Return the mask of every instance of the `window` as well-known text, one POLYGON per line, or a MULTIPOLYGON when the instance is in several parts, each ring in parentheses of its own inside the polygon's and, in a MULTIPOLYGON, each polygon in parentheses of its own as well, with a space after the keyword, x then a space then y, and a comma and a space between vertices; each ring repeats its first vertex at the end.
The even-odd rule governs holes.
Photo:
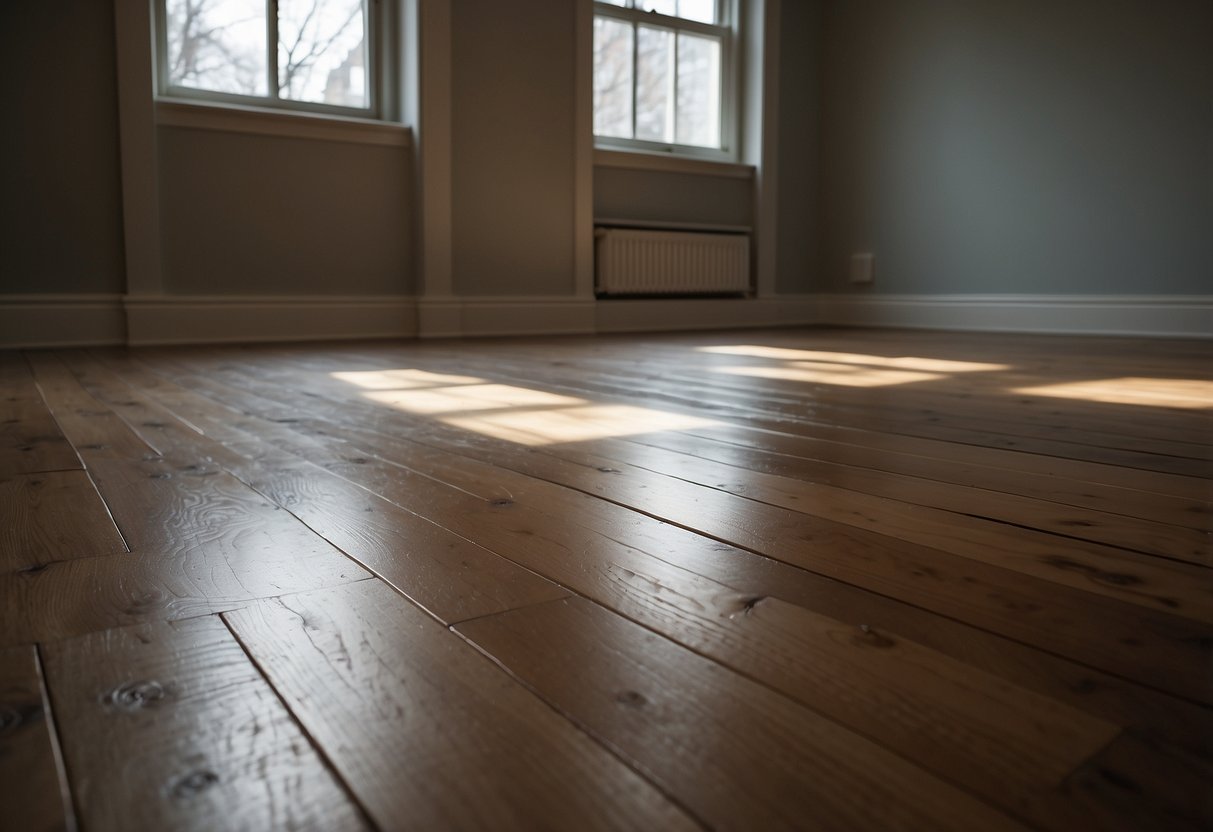
POLYGON ((732 122, 734 29, 731 20, 734 3, 729 0, 599 0, 595 1, 593 82, 594 134, 599 145, 732 159, 735 142, 732 122))
POLYGON ((380 114, 382 96, 378 81, 382 74, 376 64, 379 1, 375 0, 160 0, 157 18, 159 85, 161 94, 375 117, 380 114))

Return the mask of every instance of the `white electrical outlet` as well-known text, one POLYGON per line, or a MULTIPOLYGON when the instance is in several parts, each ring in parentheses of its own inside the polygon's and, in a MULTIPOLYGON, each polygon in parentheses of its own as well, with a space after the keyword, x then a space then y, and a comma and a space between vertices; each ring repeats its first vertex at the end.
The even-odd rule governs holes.
POLYGON ((874 282, 874 261, 875 255, 871 253, 856 253, 851 256, 849 277, 849 281, 854 284, 865 284, 874 282))

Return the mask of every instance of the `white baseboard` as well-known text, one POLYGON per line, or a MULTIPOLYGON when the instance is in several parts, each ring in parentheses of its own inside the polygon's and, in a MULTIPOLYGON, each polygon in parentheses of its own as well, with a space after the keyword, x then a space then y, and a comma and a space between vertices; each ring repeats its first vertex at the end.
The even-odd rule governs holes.
POLYGON ((730 298, 716 299, 582 299, 565 296, 513 297, 458 297, 418 300, 419 333, 421 337, 452 337, 577 334, 733 328, 807 324, 816 322, 815 302, 813 296, 799 295, 759 299, 730 298))
POLYGON ((132 345, 391 338, 411 337, 417 335, 415 298, 403 296, 127 296, 124 301, 127 317, 128 343, 132 345))
POLYGON ((1213 295, 1180 296, 1172 295, 861 295, 826 294, 817 296, 820 323, 843 325, 1032 333, 1128 335, 1174 337, 1213 337, 1213 295))
POLYGON ((571 296, 474 296, 470 297, 424 298, 418 299, 418 331, 421 338, 526 335, 586 334, 594 332, 595 301, 591 298, 584 299, 571 296))
POLYGON ((686 299, 674 300, 650 299, 607 299, 598 301, 594 308, 596 332, 637 332, 803 325, 817 323, 819 319, 816 300, 812 295, 784 295, 765 298, 686 299))
POLYGON ((565 296, 415 298, 404 296, 160 296, 0 294, 0 349, 122 344, 134 345, 347 339, 568 334, 572 333, 664 331, 819 324, 1035 333, 1213 337, 1213 296, 933 295, 786 295, 754 299, 598 300, 565 296))
POLYGON ((126 340, 126 326, 121 294, 1 294, 0 299, 0 348, 28 348, 123 344, 126 340))

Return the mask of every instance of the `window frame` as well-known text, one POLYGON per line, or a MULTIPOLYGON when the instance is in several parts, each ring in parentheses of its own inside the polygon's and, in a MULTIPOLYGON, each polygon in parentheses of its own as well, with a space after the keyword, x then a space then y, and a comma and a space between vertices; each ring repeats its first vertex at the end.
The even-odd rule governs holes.
MULTIPOLYGON (((739 159, 739 125, 738 112, 740 17, 739 0, 716 0, 716 25, 684 18, 592 0, 592 20, 603 17, 631 24, 633 32, 632 113, 633 135, 636 123, 636 85, 637 27, 642 24, 675 32, 675 44, 678 31, 718 38, 721 44, 719 147, 712 147, 592 134, 595 148, 603 150, 628 151, 657 155, 734 162, 739 159)), ((591 50, 595 46, 591 35, 591 50)))
POLYGON ((267 12, 266 35, 268 92, 265 96, 233 93, 170 84, 168 62, 167 0, 154 0, 154 24, 156 84, 156 95, 158 99, 192 101, 220 105, 232 105, 369 120, 396 120, 398 106, 388 106, 398 97, 391 81, 397 74, 394 70, 398 52, 391 34, 395 27, 395 3, 390 0, 365 0, 368 101, 368 106, 364 108, 282 98, 278 82, 278 0, 263 0, 267 12))

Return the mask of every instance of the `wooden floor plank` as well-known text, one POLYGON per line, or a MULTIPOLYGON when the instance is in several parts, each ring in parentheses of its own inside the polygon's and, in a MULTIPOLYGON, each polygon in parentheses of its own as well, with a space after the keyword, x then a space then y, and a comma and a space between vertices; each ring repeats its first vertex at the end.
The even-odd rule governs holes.
MULTIPOLYGON (((886 448, 870 449, 858 444, 721 424, 708 427, 689 427, 677 433, 640 434, 623 438, 642 443, 670 441, 685 436, 756 448, 796 458, 798 465, 810 459, 845 464, 849 473, 855 469, 902 473, 930 481, 953 482, 973 487, 1043 499, 1055 503, 1173 524, 1204 532, 1213 521, 1213 502, 1192 500, 1096 482, 1064 479, 1051 472, 1041 474, 953 461, 937 453, 931 456, 894 452, 886 448)), ((327 389, 350 399, 349 385, 334 385, 331 379, 317 379, 309 373, 308 395, 327 389)), ((191 384, 206 388, 215 382, 211 377, 194 374, 188 376, 191 384)), ((1114 477, 1120 471, 1105 466, 1092 474, 1092 478, 1114 477)), ((334 368, 345 365, 312 357, 308 366, 319 363, 334 368)), ((273 371, 258 367, 255 374, 275 377, 273 371)), ((232 365, 218 375, 232 381, 232 365)), ((370 366, 388 366, 380 356, 370 366)), ((811 467, 801 475, 817 479, 811 467)), ((540 390, 550 385, 545 381, 540 381, 540 390)))
MULTIPOLYGON (((1100 612, 1100 605, 1054 591, 1044 592, 1002 570, 991 572, 976 564, 960 564, 941 552, 899 544, 890 548, 894 538, 823 521, 793 520, 786 535, 775 534, 757 518, 772 512, 743 500, 729 511, 675 499, 666 501, 682 523, 700 529, 720 528, 713 536, 849 582, 900 597, 913 597, 917 603, 1034 643, 1043 643, 1096 666, 1207 701, 1213 693, 1205 677, 1189 674, 1190 662, 1207 663, 1209 628, 1205 625, 1185 625, 1168 614, 1134 615, 1112 603, 1100 612), (1099 630, 1122 633, 1121 638, 1102 640, 1100 655, 1091 654, 1090 630, 1093 617, 1100 616, 1099 630), (740 525, 728 525, 735 516, 740 525)), ((468 519, 484 511, 476 502, 452 495, 453 503, 424 505, 440 496, 434 489, 403 486, 404 473, 372 464, 349 464, 338 456, 331 468, 378 493, 393 496, 401 504, 503 553, 503 542, 482 536, 496 532, 466 525, 468 519)), ((456 474, 466 464, 415 445, 350 427, 348 423, 329 427, 330 433, 353 439, 372 457, 376 452, 469 490, 476 487, 456 474)), ((480 466, 488 483, 503 482, 500 493, 508 494, 526 479, 511 479, 504 471, 511 467, 527 469, 541 454, 517 453, 504 460, 496 455, 497 467, 480 466)), ((640 486, 617 498, 652 515, 661 495, 640 486)), ((615 468, 578 466, 575 470, 610 481, 615 468)), ((313 457, 322 452, 318 446, 306 445, 296 450, 313 457)), ((1190 589, 1198 593, 1208 590, 1207 582, 1194 581, 1190 589)), ((477 439, 475 455, 485 459, 487 451, 477 439)), ((343 447, 344 439, 333 439, 348 458, 353 449, 343 447)), ((567 585, 569 579, 543 573, 567 585)), ((274 425, 280 430, 299 425, 274 425)), ((1161 601, 1156 607, 1174 609, 1161 601)), ((546 532, 541 521, 533 525, 546 532)))
POLYGON ((58 832, 77 828, 66 785, 61 776, 62 765, 51 724, 50 705, 46 698, 36 650, 33 646, 0 648, 0 804, 3 808, 5 828, 35 832, 58 832))
MULTIPOLYGON (((742 622, 751 632, 746 636, 744 626, 731 626, 748 599, 719 587, 695 586, 693 579, 678 578, 667 570, 663 572, 630 563, 624 581, 633 603, 656 587, 656 604, 648 602, 653 609, 678 607, 677 597, 696 598, 673 618, 667 613, 640 614, 641 619, 661 630, 693 628, 689 642, 725 664, 740 665, 750 675, 779 687, 781 674, 785 682, 795 677, 793 656, 813 656, 808 666, 830 678, 847 678, 847 660, 829 659, 833 638, 829 633, 840 634, 850 631, 836 622, 824 628, 816 651, 796 639, 813 630, 812 617, 785 607, 781 613, 791 616, 787 627, 781 627, 752 612, 742 622), (731 620, 723 633, 711 635, 712 614, 708 610, 720 612, 717 618, 731 620), (780 640, 779 632, 783 633, 781 645, 772 651, 772 641, 780 640), (723 644, 731 644, 734 652, 720 650, 723 644)), ((780 687, 794 697, 808 701, 848 724, 862 724, 865 717, 881 719, 901 706, 917 713, 936 713, 948 696, 938 689, 933 693, 914 687, 912 664, 889 670, 883 685, 870 675, 866 684, 849 686, 873 693, 887 688, 891 697, 884 706, 871 699, 849 714, 836 703, 845 702, 845 696, 822 701, 823 691, 804 687, 780 687)), ((946 763, 958 751, 930 743, 931 729, 920 726, 899 742, 886 727, 882 738, 912 757, 919 754, 925 765, 948 768, 953 777, 970 784, 978 782, 968 775, 974 771, 993 778, 975 786, 991 794, 1001 793, 1009 783, 1019 782, 1018 795, 1027 790, 1026 784, 1017 780, 1017 776, 986 761, 984 766, 968 758, 946 763)), ((1000 726, 1013 727, 1012 734, 992 746, 1000 749, 1001 759, 1008 762, 1015 757, 1011 750, 1026 733, 1005 708, 987 700, 978 709, 1000 726)), ((1058 763, 1050 784, 1116 734, 1113 728, 1095 726, 1086 745, 1078 747, 1073 758, 1058 763)), ((934 725, 950 725, 949 737, 957 740, 966 753, 974 744, 959 726, 971 724, 973 716, 954 711, 933 720, 934 725)), ((526 548, 542 547, 553 524, 550 520, 526 529, 526 548)), ((1040 758, 1021 769, 1035 777, 1045 776, 1049 766, 1040 758)), ((1061 809, 1055 806, 1040 806, 1041 817, 1055 820, 1061 809)), ((1025 705, 1024 713, 1040 715, 1049 711, 1049 705, 1025 705)), ((1059 739, 1059 731, 1042 729, 1055 749, 1059 739)), ((948 674, 938 665, 927 675, 936 681, 948 674)), ((871 631, 871 637, 883 643, 893 643, 887 636, 871 631)), ((1074 727, 1074 715, 1059 718, 1059 723, 1074 727)), ((387 483, 375 483, 374 489, 384 491, 387 483)), ((352 463, 362 469, 371 462, 352 463)), ((778 602, 758 609, 778 608, 778 602)), ((970 672, 967 684, 977 684, 970 672)), ((474 535, 474 531, 463 527, 464 534, 474 535)), ((509 550, 512 556, 523 557, 518 551, 509 550)), ((564 578, 576 587, 575 578, 564 578)), ((968 687, 968 695, 973 696, 974 687, 968 687)), ((1040 802, 1052 803, 1046 796, 1040 802)))
POLYGON ((0 475, 79 469, 81 463, 44 402, 21 354, 11 351, 0 351, 0 475))
POLYGON ((106 383, 94 375, 93 384, 105 384, 105 396, 118 395, 114 386, 120 379, 138 383, 141 392, 126 390, 120 408, 133 415, 138 413, 140 430, 171 453, 207 456, 221 463, 225 471, 246 483, 255 483, 259 494, 304 523, 308 528, 447 623, 561 597, 568 592, 528 570, 297 457, 288 456, 241 427, 240 414, 175 385, 152 378, 136 364, 129 362, 108 362, 107 367, 117 370, 106 383), (182 418, 201 433, 186 430, 182 418))
MULTIPOLYGON (((987 668, 1015 681, 1025 681, 1052 696, 1070 697, 1076 705, 1090 710, 1093 697, 1113 700, 1100 703, 1113 720, 1149 726, 1180 742, 1212 736, 1209 723, 1194 736, 1191 729, 1200 721, 1179 702, 1149 702, 1145 691, 1125 689, 1122 683, 1087 669, 1069 666, 1009 642, 987 643, 982 650, 983 634, 925 614, 903 604, 892 610, 883 598, 859 591, 844 592, 844 586, 677 529, 619 509, 583 494, 532 480, 521 487, 517 478, 508 483, 520 502, 528 501, 534 491, 535 503, 555 514, 577 519, 579 524, 660 556, 666 560, 720 580, 744 594, 778 596, 796 601, 807 600, 809 608, 834 601, 828 608, 836 619, 851 619, 854 627, 866 620, 902 633, 908 628, 918 637, 933 641, 970 663, 984 663, 987 668), (1177 715, 1175 725, 1160 725, 1159 717, 1177 715), (1016 661, 999 664, 998 659, 1014 653, 1016 661)), ((199 416, 208 406, 195 394, 184 395, 178 389, 173 406, 187 408, 184 415, 195 424, 211 425, 199 416)), ((285 425, 264 423, 242 414, 236 421, 242 435, 268 432, 269 438, 288 432, 285 425)), ((311 443, 297 448, 302 458, 326 460, 324 446, 311 443)), ((459 460, 447 456, 441 466, 447 478, 460 472, 459 460)), ((479 484, 475 477, 461 481, 464 488, 476 489, 479 484)), ((273 487, 257 481, 258 487, 269 495, 273 487)))
POLYGON ((91 830, 171 829, 190 830, 300 828, 350 830, 367 829, 361 814, 222 622, 214 616, 183 622, 152 624, 91 634, 45 646, 48 682, 64 738, 64 752, 83 826, 91 830))
MULTIPOLYGON (((1190 500, 1138 490, 985 466, 969 465, 939 458, 872 450, 854 445, 768 431, 723 426, 718 428, 685 431, 680 435, 725 446, 757 450, 771 455, 788 457, 808 466, 812 479, 824 478, 841 466, 846 473, 857 472, 864 477, 868 471, 897 474, 928 482, 939 482, 1024 497, 1201 530, 1213 523, 1213 505, 1206 501, 1190 500), (825 473, 812 473, 823 470, 818 463, 828 466, 825 473)), ((633 441, 645 442, 645 437, 637 437, 633 441)))
POLYGON ((681 829, 695 826, 675 805, 446 629, 376 580, 325 592, 293 596, 259 604, 225 616, 238 636, 380 826, 404 829, 681 829))
POLYGON ((34 370, 38 384, 53 414, 85 461, 101 459, 134 460, 160 453, 148 444, 110 408, 88 393, 64 364, 59 353, 38 353, 30 356, 30 363, 34 370))
POLYGON ((1017 828, 1013 822, 859 738, 665 640, 581 600, 570 599, 462 624, 456 629, 594 735, 613 745, 716 829, 992 829, 1017 828), (543 652, 527 647, 536 641, 547 645, 543 652))
POLYGON ((1205 756, 1129 732, 1120 737, 1074 772, 1063 786, 1064 791, 1083 807, 1093 826, 1180 830, 1209 830, 1213 825, 1213 760, 1205 756))
MULTIPOLYGON (((0 644, 28 657, 68 638, 82 662, 105 662, 104 631, 179 633, 223 615, 252 639, 235 650, 312 749, 376 826, 445 825, 771 826, 943 828, 1021 822, 1038 829, 1203 829, 1211 819, 1205 789, 1213 760, 1213 347, 1209 342, 813 329, 662 335, 13 352, 1 373, 18 414, 62 436, 75 461, 64 470, 1 472, 0 547, 0 644), (78 541, 112 539, 119 528, 134 550, 96 550, 78 541), (64 486, 52 500, 30 501, 33 480, 64 486), (473 647, 445 626, 490 634, 473 647), (401 790, 399 759, 423 772, 401 790)), ((206 640, 175 640, 174 662, 208 668, 206 640)), ((51 440, 6 458, 18 466, 54 453, 51 440)), ((108 806, 131 812, 138 789, 119 786, 108 806)), ((89 743, 91 724, 60 731, 65 745, 89 743)), ((67 779, 89 778, 101 755, 92 750, 67 779)), ((256 817, 266 802, 236 797, 256 817)), ((198 776, 202 804, 215 787, 198 776)))
MULTIPOLYGON (((665 368, 649 353, 636 360, 643 367, 621 369, 619 358, 597 359, 592 355, 580 358, 574 371, 569 363, 545 354, 512 361, 509 349, 487 361, 478 356, 473 362, 461 362, 464 374, 481 374, 490 379, 539 380, 589 392, 596 397, 618 393, 632 398, 640 394, 701 409, 709 402, 712 410, 735 417, 746 415, 787 420, 809 427, 848 426, 848 435, 861 442, 864 434, 877 434, 885 444, 899 439, 908 448, 929 448, 941 441, 969 446, 972 454, 1005 459, 1008 465, 1025 451, 1056 454, 1054 464, 1080 471, 1083 465, 1062 462, 1060 456, 1093 464, 1112 464, 1180 475, 1180 479, 1207 475, 1210 465, 1207 459, 1187 459, 1039 439, 1002 436, 988 431, 944 431, 937 425, 917 432, 903 428, 896 422, 872 421, 870 406, 854 412, 837 411, 833 404, 848 391, 833 385, 820 399, 804 394, 802 386, 784 381, 781 387, 737 388, 721 383, 720 377, 696 372, 696 362, 688 363, 685 351, 665 368), (1013 453, 987 453, 1001 450, 1013 453)), ((1208 432, 1210 425, 1208 415, 1185 413, 1174 414, 1170 422, 1161 421, 1154 413, 1136 416, 1143 421, 1172 425, 1157 434, 1171 438, 1192 438, 1208 432)), ((961 421, 974 406, 972 398, 965 398, 950 410, 946 425, 961 421)), ((897 387, 897 398, 883 396, 878 414, 895 411, 903 397, 915 395, 897 387)), ((1067 421, 1075 418, 1072 407, 1065 411, 1051 411, 1049 416, 1067 421)), ((1010 403, 1000 401, 996 412, 1005 412, 1010 403)))
POLYGON ((16 475, 0 475, 0 505, 4 506, 5 521, 0 527, 0 571, 11 571, 78 557, 90 557, 128 551, 124 541, 88 474, 77 469, 16 475))
MULTIPOLYGON (((625 502, 640 509, 635 500, 643 493, 644 511, 653 513, 694 528, 698 521, 684 519, 687 511, 721 517, 742 513, 757 524, 775 528, 794 526, 800 522, 780 509, 807 512, 828 521, 854 525, 917 543, 1120 599, 1213 620, 1213 596, 1205 585, 1195 584, 1182 564, 1166 564, 1108 547, 1078 544, 1035 532, 1033 526, 1048 528, 1048 522, 1034 523, 1032 517, 1019 516, 1012 529, 979 518, 955 514, 754 471, 746 471, 659 450, 629 449, 624 443, 600 440, 578 443, 577 449, 543 448, 553 455, 567 457, 578 465, 570 477, 543 472, 543 460, 535 454, 510 456, 519 463, 503 462, 500 454, 493 456, 497 463, 625 502), (664 458, 685 481, 673 481, 617 461, 623 456, 654 468, 664 458), (711 492, 697 483, 710 483, 713 489, 736 490, 748 498, 770 501, 776 508, 755 508, 751 503, 711 492), (606 456, 594 460, 594 451, 606 456), (653 508, 661 500, 662 509, 653 508)), ((443 443, 445 436, 467 437, 447 440, 448 444, 477 444, 477 454, 492 455, 499 442, 436 426, 411 414, 377 410, 367 402, 330 400, 328 413, 338 409, 364 424, 371 421, 385 432, 397 432, 443 443)), ((1202 564, 1209 562, 1208 534, 1176 528, 1155 541, 1151 526, 1107 517, 1107 535, 1119 533, 1123 543, 1141 540, 1144 546, 1202 564)), ((282 403, 313 410, 321 406, 316 399, 281 389, 274 394, 282 403)), ((1094 520, 1059 510, 1057 523, 1093 524, 1094 520)))
MULTIPOLYGON (((84 452, 99 491, 133 554, 56 563, 0 575, 0 618, 5 624, 0 640, 10 645, 63 637, 140 622, 185 618, 228 609, 252 599, 364 579, 368 573, 297 519, 212 463, 201 448, 179 440, 166 455, 114 458, 113 446, 84 452)), ((171 430, 189 431, 148 413, 139 428, 167 437, 171 430)))
MULTIPOLYGON (((963 462, 1031 473, 1044 473, 1083 481, 1104 482, 1118 486, 1208 501, 1211 495, 1207 484, 1208 464, 1189 466, 1198 476, 1138 468, 1077 456, 1046 455, 1018 449, 985 446, 856 427, 845 420, 835 422, 819 421, 807 416, 803 403, 781 407, 762 406, 739 394, 722 401, 715 394, 705 398, 702 387, 669 382, 665 377, 659 383, 629 376, 607 384, 599 376, 583 367, 578 371, 543 372, 537 375, 545 389, 581 394, 599 401, 620 397, 631 401, 641 394, 654 404, 720 417, 731 423, 776 429, 797 435, 834 440, 889 451, 948 458, 963 462)), ((485 377, 531 383, 537 378, 532 369, 513 376, 508 362, 495 355, 491 365, 483 367, 485 377)), ((475 363, 462 362, 465 372, 477 373, 481 368, 475 363)), ((1189 435, 1199 436, 1208 431, 1202 424, 1189 435)))
MULTIPOLYGON (((1205 565, 1213 565, 1209 536, 1192 520, 1189 525, 1177 525, 1132 517, 1121 513, 1061 505, 1052 501, 1003 493, 996 496, 976 488, 834 464, 816 463, 679 434, 658 434, 638 443, 742 469, 745 477, 755 473, 787 478, 796 482, 817 484, 1005 523, 1205 565)), ((759 489, 746 489, 744 496, 760 500, 759 489)), ((616 452, 629 457, 629 450, 617 443, 611 443, 616 452)), ((645 468, 652 457, 646 454, 636 463, 645 468)), ((678 458, 662 454, 663 459, 674 461, 678 458)))

